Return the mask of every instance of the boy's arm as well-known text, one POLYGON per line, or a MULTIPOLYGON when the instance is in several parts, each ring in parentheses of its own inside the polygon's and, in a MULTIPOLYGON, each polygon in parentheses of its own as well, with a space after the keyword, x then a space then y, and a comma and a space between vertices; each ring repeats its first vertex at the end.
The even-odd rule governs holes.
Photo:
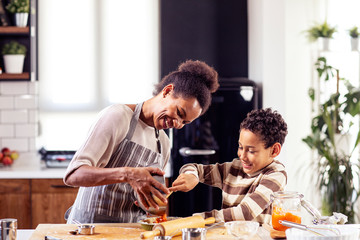
POLYGON ((232 163, 215 164, 207 165, 191 163, 192 164, 186 164, 181 168, 179 172, 180 174, 177 179, 173 182, 172 187, 169 188, 170 191, 182 191, 186 192, 191 190, 200 182, 212 186, 222 188, 223 176, 226 176, 226 172, 230 167, 232 163))
POLYGON ((230 169, 232 164, 234 164, 234 160, 233 162, 229 162, 212 164, 208 165, 198 164, 193 163, 184 165, 180 170, 179 173, 191 174, 195 175, 198 178, 199 182, 215 187, 222 188, 222 186, 223 182, 227 175, 230 169))
MULTIPOLYGON (((278 171, 263 175, 260 181, 254 192, 246 194, 246 195, 241 201, 238 205, 219 210, 215 209, 209 212, 200 213, 203 217, 215 217, 217 222, 218 221, 251 220, 255 219, 263 213, 267 212, 269 214, 271 213, 270 204, 270 195, 277 191, 283 190, 286 184, 286 173, 283 171, 280 172, 278 171)), ((224 199, 223 205, 227 206, 226 205, 226 199, 232 197, 233 199, 234 195, 229 195, 223 194, 224 199)), ((196 213, 197 216, 199 213, 196 213)))
POLYGON ((174 192, 178 191, 187 192, 193 189, 199 182, 198 178, 196 175, 192 174, 181 173, 177 178, 172 184, 172 187, 169 188, 169 191, 174 191, 174 192))

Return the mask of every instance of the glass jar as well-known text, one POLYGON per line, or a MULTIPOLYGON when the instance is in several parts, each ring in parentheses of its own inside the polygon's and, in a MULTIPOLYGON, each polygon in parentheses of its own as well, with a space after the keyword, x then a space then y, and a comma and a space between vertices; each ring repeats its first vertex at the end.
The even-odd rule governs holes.
POLYGON ((17 236, 17 219, 9 218, 5 218, 7 219, 0 219, 0 240, 16 240, 17 236))
POLYGON ((297 223, 301 223, 301 202, 303 195, 297 192, 293 191, 280 191, 275 193, 271 195, 272 207, 272 225, 275 230, 284 231, 288 228, 279 223, 279 220, 284 220, 293 222, 297 223))

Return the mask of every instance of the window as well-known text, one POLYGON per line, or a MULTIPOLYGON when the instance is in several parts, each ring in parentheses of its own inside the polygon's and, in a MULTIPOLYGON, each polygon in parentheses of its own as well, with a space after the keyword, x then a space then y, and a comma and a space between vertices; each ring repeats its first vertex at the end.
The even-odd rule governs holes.
POLYGON ((39 0, 39 72, 40 116, 41 132, 39 138, 38 145, 56 149, 62 148, 75 149, 84 139, 84 133, 91 126, 83 122, 93 118, 99 110, 113 103, 137 103, 152 97, 153 85, 159 81, 159 47, 158 0, 129 0, 125 1, 111 0, 39 0), (65 131, 54 132, 55 129, 65 129, 65 131))

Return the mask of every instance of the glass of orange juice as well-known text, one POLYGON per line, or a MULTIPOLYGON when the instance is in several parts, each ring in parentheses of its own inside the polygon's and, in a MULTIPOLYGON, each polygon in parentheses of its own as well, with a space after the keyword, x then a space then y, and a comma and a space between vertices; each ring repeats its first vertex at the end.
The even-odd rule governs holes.
POLYGON ((275 230, 284 231, 288 228, 279 223, 279 220, 284 220, 293 222, 297 223, 301 223, 301 200, 304 196, 294 191, 280 191, 275 193, 271 196, 272 204, 272 225, 275 230))

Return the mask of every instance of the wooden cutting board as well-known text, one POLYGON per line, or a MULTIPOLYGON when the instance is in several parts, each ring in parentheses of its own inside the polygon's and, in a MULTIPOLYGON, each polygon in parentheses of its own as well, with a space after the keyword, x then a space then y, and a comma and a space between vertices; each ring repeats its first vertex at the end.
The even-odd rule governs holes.
MULTIPOLYGON (((90 240, 105 239, 109 240, 118 239, 136 240, 140 239, 140 233, 146 231, 142 229, 140 224, 136 223, 120 223, 116 224, 95 224, 95 235, 71 235, 69 231, 77 229, 77 225, 73 224, 39 224, 30 238, 30 240, 44 240, 45 236, 49 236, 58 238, 64 240, 90 240)), ((227 234, 224 227, 215 227, 207 232, 207 240, 217 240, 226 239, 230 240, 235 238, 227 234)), ((257 235, 249 240, 261 240, 261 238, 257 235)), ((181 236, 171 238, 174 240, 181 240, 181 236)))
POLYGON ((282 238, 286 238, 286 236, 285 231, 281 231, 273 229, 273 227, 268 224, 265 223, 261 226, 270 232, 270 237, 274 239, 282 238))

